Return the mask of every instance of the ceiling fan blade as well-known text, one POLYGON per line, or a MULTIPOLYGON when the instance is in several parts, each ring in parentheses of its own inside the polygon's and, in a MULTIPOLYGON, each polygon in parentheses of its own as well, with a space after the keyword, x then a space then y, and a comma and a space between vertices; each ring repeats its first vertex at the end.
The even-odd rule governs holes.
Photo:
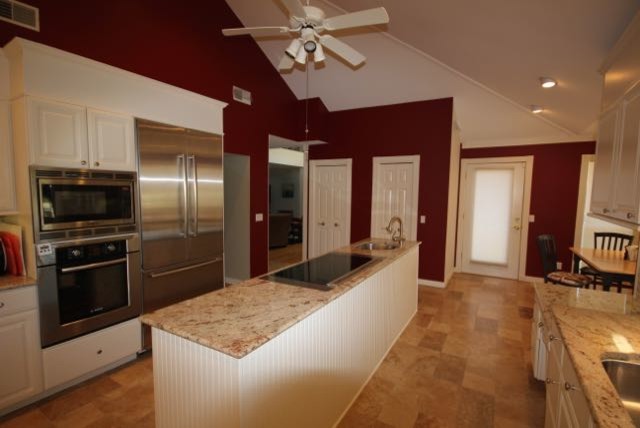
POLYGON ((352 28, 372 25, 385 24, 389 22, 389 17, 385 7, 380 7, 337 16, 325 19, 323 23, 324 28, 329 31, 352 28))
POLYGON ((303 5, 300 0, 281 0, 282 3, 286 8, 289 12, 289 15, 305 19, 307 15, 303 5))
POLYGON ((363 63, 366 59, 365 57, 353 48, 330 35, 319 35, 320 42, 323 46, 331 51, 335 54, 342 58, 353 66, 356 67, 363 63))
POLYGON ((278 69, 281 71, 288 71, 292 69, 295 63, 294 59, 289 56, 289 55, 285 53, 282 58, 279 64, 278 69))
POLYGON ((273 36, 283 35, 288 34, 290 29, 287 27, 248 27, 244 28, 240 28, 224 29, 222 31, 223 35, 228 36, 247 35, 247 34, 258 37, 273 36))

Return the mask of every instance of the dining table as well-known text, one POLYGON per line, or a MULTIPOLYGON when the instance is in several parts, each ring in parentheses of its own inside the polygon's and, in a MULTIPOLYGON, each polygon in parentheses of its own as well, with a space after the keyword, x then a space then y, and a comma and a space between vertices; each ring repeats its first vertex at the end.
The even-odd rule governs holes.
POLYGON ((637 270, 637 262, 625 259, 625 251, 588 248, 570 247, 570 250, 573 254, 574 259, 573 270, 574 273, 579 273, 580 266, 580 261, 584 262, 593 269, 598 272, 602 279, 603 290, 609 292, 611 285, 626 282, 634 283, 637 270))

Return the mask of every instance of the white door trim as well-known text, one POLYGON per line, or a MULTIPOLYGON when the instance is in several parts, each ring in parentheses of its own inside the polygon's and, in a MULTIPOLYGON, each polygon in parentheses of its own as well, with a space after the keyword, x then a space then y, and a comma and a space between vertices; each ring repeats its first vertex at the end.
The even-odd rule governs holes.
MULTIPOLYGON (((309 160, 308 184, 309 194, 309 206, 308 211, 309 225, 307 232, 309 238, 313 236, 314 228, 317 224, 316 215, 317 211, 315 205, 315 187, 312 182, 315 177, 318 166, 347 166, 347 204, 346 215, 348 220, 346 223, 346 234, 349 243, 351 240, 351 216, 352 194, 352 158, 341 158, 339 159, 313 160, 309 160)), ((307 239, 307 249, 311 243, 311 239, 307 239)))
POLYGON ((584 218, 584 214, 586 201, 586 197, 588 185, 587 178, 588 180, 588 166, 590 161, 595 161, 595 155, 591 154, 583 154, 581 157, 581 163, 579 187, 578 203, 576 215, 576 222, 574 236, 574 247, 581 247, 584 218))
POLYGON ((417 241, 418 213, 419 186, 420 164, 420 155, 408 155, 406 156, 377 156, 373 157, 372 186, 372 195, 371 202, 372 204, 371 215, 370 236, 375 236, 374 229, 374 217, 375 213, 373 205, 378 188, 378 184, 376 179, 378 170, 383 163, 411 163, 414 165, 413 184, 412 204, 411 219, 412 230, 411 235, 406 238, 413 241, 417 241))
POLYGON ((523 162, 525 164, 524 181, 524 188, 522 210, 521 235, 519 257, 518 280, 527 280, 526 269, 527 251, 531 196, 534 155, 528 156, 482 158, 461 159, 460 175, 459 208, 457 232, 456 267, 458 272, 462 265, 462 253, 464 222, 461 220, 463 216, 465 207, 464 204, 466 182, 464 178, 469 166, 473 165, 486 164, 523 162))

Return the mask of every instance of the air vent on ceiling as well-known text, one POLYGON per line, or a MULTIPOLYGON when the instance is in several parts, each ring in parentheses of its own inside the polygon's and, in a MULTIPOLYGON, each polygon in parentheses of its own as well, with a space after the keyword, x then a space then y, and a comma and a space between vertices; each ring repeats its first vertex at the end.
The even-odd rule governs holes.
POLYGON ((235 86, 233 86, 233 98, 234 100, 245 104, 250 105, 252 104, 252 99, 251 92, 235 86))
POLYGON ((0 0, 0 20, 7 21, 20 26, 39 31, 39 9, 29 5, 13 0, 0 0))

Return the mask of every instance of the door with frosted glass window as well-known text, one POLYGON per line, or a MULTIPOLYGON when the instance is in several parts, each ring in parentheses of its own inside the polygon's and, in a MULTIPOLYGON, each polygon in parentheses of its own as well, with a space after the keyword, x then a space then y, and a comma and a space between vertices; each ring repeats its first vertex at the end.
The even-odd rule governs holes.
POLYGON ((462 249, 462 272, 513 279, 518 279, 523 203, 525 162, 498 163, 468 163, 463 165, 463 201, 462 220, 463 224, 461 241, 462 249))

